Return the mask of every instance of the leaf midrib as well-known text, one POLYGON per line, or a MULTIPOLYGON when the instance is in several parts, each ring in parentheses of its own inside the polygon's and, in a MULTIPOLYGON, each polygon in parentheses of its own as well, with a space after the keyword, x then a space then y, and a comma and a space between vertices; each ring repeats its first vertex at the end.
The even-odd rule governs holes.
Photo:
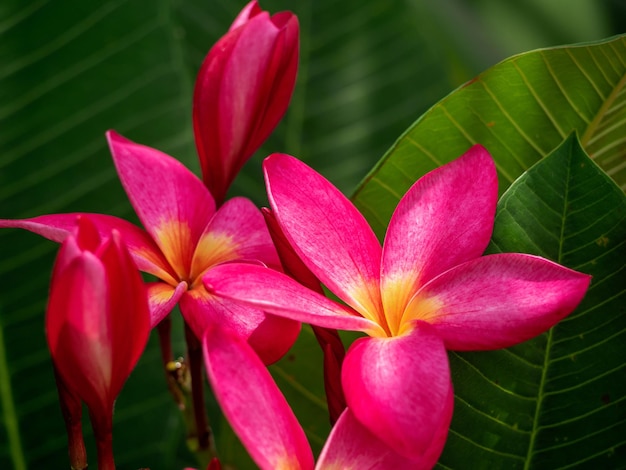
POLYGON ((601 122, 623 89, 626 85, 626 74, 624 74, 601 106, 591 122, 590 122, 580 140, 583 148, 587 148, 587 145, 600 125, 601 122))
MULTIPOLYGON (((545 388, 547 380, 547 372, 550 364, 551 348, 552 348, 554 327, 548 330, 543 364, 537 397, 537 401, 527 453, 524 465, 524 470, 529 470, 531 466, 532 458, 535 448, 536 438, 540 427, 539 424, 543 401, 545 388)), ((571 154, 570 154, 566 172, 562 212, 561 215, 561 222, 558 252, 556 262, 562 265, 563 251, 563 242, 564 238, 567 214, 571 177, 571 154)))

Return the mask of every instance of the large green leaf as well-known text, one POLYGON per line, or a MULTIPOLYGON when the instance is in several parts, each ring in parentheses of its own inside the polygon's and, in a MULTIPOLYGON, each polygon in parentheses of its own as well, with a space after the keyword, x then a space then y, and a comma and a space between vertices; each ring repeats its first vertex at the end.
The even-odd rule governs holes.
POLYGON ((583 146, 591 156, 622 188, 626 190, 626 149, 624 138, 626 134, 626 35, 598 43, 534 51, 516 56, 493 67, 451 94, 432 108, 399 139, 361 185, 353 199, 378 233, 382 234, 398 200, 416 179, 436 167, 457 157, 473 144, 479 143, 487 147, 496 160, 502 190, 531 165, 552 151, 573 129, 579 132, 583 146))
POLYGON ((579 308, 547 333, 510 349, 497 351, 450 354, 455 390, 455 410, 449 438, 440 463, 441 468, 504 469, 545 468, 622 468, 626 463, 626 388, 623 381, 626 364, 626 196, 584 153, 576 138, 572 137, 516 181, 501 198, 498 207, 494 232, 489 252, 524 252, 539 255, 593 276, 590 288, 579 308))
MULTIPOLYGON (((134 140, 167 151, 198 171, 190 123, 192 86, 197 68, 208 48, 223 33, 246 0, 112 0, 105 2, 30 0, 2 0, 0 10, 0 218, 32 216, 61 211, 97 211, 134 219, 105 147, 103 132, 112 127, 134 140)), ((264 198, 259 168, 261 158, 273 151, 287 151, 307 160, 347 193, 411 122, 452 88, 524 45, 502 45, 482 20, 483 12, 469 8, 465 0, 445 0, 445 7, 418 2, 308 0, 299 2, 268 0, 261 4, 272 11, 293 7, 302 24, 302 58, 297 88, 288 117, 235 183, 233 194, 244 194, 261 203, 264 198)), ((4 230, 0 234, 0 468, 62 468, 67 460, 62 426, 43 330, 43 317, 50 269, 56 246, 24 232, 4 230)), ((166 392, 154 339, 116 404, 114 449, 121 469, 150 466, 153 470, 179 468, 194 462, 186 451, 181 421, 166 392)), ((272 369, 303 423, 316 450, 329 425, 324 412, 319 353, 307 329, 291 355, 272 369)), ((558 34, 559 14, 542 20, 550 34, 533 36, 540 46, 609 36, 598 20, 578 27, 568 18, 568 34, 558 34)), ((241 451, 210 400, 222 453, 245 469, 241 451)), ((511 22, 532 37, 535 20, 533 15, 513 18, 511 22)), ((596 18, 606 7, 595 1, 596 18)), ((184 345, 177 339, 176 353, 184 354, 184 345)), ((535 0, 522 0, 517 4, 532 4, 535 0)))

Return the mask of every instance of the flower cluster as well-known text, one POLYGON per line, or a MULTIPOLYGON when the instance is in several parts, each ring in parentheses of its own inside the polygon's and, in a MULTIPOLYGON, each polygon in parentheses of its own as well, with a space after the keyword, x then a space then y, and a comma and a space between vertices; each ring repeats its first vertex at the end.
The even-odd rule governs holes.
POLYGON ((298 20, 291 12, 268 15, 254 0, 243 9, 227 33, 212 47, 198 73, 193 100, 193 122, 202 180, 171 156, 108 131, 107 140, 119 178, 143 227, 109 215, 81 213, 47 215, 21 220, 0 220, 0 227, 24 228, 61 244, 52 279, 46 319, 46 331, 67 429, 72 469, 88 467, 81 429, 81 402, 87 405, 98 446, 98 464, 101 469, 115 468, 111 444, 114 402, 145 347, 151 328, 160 330, 165 364, 172 359, 168 344, 169 314, 178 304, 186 326, 197 447, 209 451, 211 469, 220 468, 204 416, 201 367, 203 360, 211 387, 225 415, 256 463, 263 469, 361 468, 432 468, 443 450, 453 411, 453 390, 446 350, 486 350, 512 346, 544 332, 574 310, 586 292, 590 277, 539 257, 513 253, 482 256, 492 235, 497 199, 495 162, 485 149, 475 145, 461 157, 419 179, 398 203, 382 245, 364 218, 344 195, 314 170, 290 155, 274 154, 265 159, 264 170, 270 209, 261 210, 243 197, 226 198, 230 185, 248 158, 261 146, 285 113, 295 85, 298 57, 298 20), (311 324, 324 352, 325 386, 333 428, 316 463, 304 431, 265 367, 281 358, 295 342, 302 322, 311 324), (364 332, 346 352, 336 329, 364 332), (153 275, 156 280, 145 284, 139 271, 153 275), (322 285, 336 295, 340 302, 327 298, 322 285))
MULTIPOLYGON (((266 365, 285 355, 300 331, 300 322, 279 317, 211 295, 203 287, 201 277, 217 265, 234 261, 250 261, 280 270, 280 262, 261 212, 251 201, 239 196, 225 201, 227 190, 241 167, 269 135, 285 112, 295 85, 299 45, 297 17, 286 11, 272 16, 252 0, 241 12, 226 35, 219 40, 209 52, 199 71, 193 105, 193 122, 204 182, 175 159, 155 149, 132 142, 113 131, 106 132, 109 146, 118 175, 143 228, 109 215, 86 213, 55 214, 20 220, 1 220, 0 227, 22 228, 63 244, 62 254, 75 244, 82 249, 96 252, 95 239, 114 239, 117 246, 125 245, 138 269, 158 279, 145 285, 130 284, 147 304, 147 327, 136 334, 133 329, 113 330, 106 325, 122 314, 130 317, 143 315, 134 302, 113 311, 102 303, 108 301, 96 279, 88 273, 71 277, 54 274, 47 333, 53 357, 74 357, 86 369, 108 368, 97 377, 102 383, 92 385, 88 395, 74 394, 90 406, 92 422, 96 435, 110 435, 113 403, 145 344, 148 333, 153 326, 166 333, 169 329, 169 313, 178 303, 186 325, 197 429, 192 433, 198 438, 200 447, 208 447, 210 440, 203 417, 201 361, 199 342, 208 326, 216 324, 246 340, 266 365), (62 301, 69 303, 78 292, 83 292, 66 313, 91 321, 81 331, 88 331, 87 339, 58 342, 59 329, 64 335, 71 334, 61 327, 62 301), (103 364, 102 354, 88 354, 103 337, 107 340, 106 347, 127 358, 129 366, 120 367, 103 364), (132 345, 134 353, 129 355, 119 344, 132 345), (84 285, 81 291, 77 285, 77 276, 84 285), (87 240, 85 245, 74 240, 87 240)), ((167 338, 162 341, 165 363, 172 359, 167 338)), ((113 285, 107 295, 114 299, 128 294, 127 289, 116 293, 113 285)), ((58 372, 71 393, 76 390, 67 382, 66 366, 58 372)), ((123 279, 119 272, 109 270, 109 277, 123 279)), ((98 460, 113 462, 111 454, 98 460)))

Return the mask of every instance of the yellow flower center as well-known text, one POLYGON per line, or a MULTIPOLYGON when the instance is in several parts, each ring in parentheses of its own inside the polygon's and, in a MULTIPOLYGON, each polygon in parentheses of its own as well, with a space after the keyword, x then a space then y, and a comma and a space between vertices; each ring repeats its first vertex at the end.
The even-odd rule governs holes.
POLYGON ((176 274, 177 279, 166 278, 161 280, 175 286, 182 281, 187 282, 190 290, 201 285, 201 277, 210 267, 229 261, 239 259, 238 246, 230 235, 223 233, 204 233, 196 243, 192 238, 191 231, 188 225, 175 221, 169 221, 163 223, 156 232, 156 239, 166 259, 176 274))

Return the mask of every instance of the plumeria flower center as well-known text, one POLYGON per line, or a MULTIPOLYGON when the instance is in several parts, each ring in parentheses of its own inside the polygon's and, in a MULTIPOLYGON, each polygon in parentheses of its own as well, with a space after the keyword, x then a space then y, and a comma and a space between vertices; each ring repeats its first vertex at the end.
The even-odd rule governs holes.
POLYGON ((236 260, 240 257, 237 251, 237 246, 232 237, 226 233, 205 232, 195 244, 191 239, 191 232, 184 224, 176 223, 165 224, 159 235, 160 240, 165 240, 163 251, 176 277, 161 279, 174 287, 181 282, 186 282, 190 290, 203 288, 201 280, 202 276, 212 267, 225 262, 236 260), (189 247, 195 245, 195 250, 190 257, 189 247))

